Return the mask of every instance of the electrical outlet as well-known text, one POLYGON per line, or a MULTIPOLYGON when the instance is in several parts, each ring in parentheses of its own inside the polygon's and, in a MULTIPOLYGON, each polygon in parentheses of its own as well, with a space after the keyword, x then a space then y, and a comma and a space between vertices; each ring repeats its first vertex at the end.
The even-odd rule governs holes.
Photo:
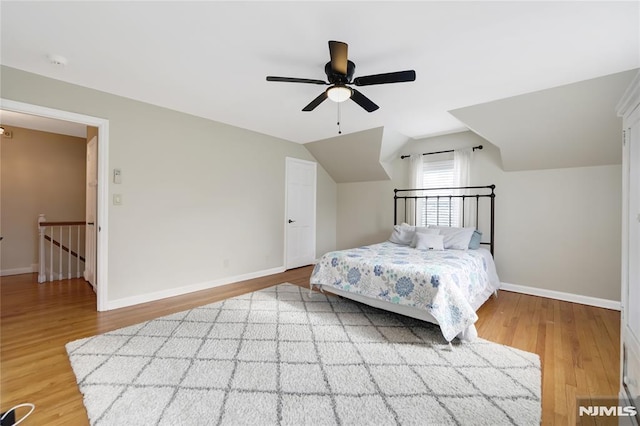
POLYGON ((122 205, 122 195, 120 194, 114 194, 113 197, 113 205, 122 205))
POLYGON ((2 135, 2 137, 9 139, 13 138, 12 137, 12 131, 7 130, 6 129, 2 135))

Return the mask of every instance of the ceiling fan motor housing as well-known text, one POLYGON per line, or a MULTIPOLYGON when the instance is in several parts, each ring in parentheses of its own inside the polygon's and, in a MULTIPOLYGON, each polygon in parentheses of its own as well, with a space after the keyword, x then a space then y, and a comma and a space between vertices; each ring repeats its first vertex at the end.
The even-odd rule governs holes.
POLYGON ((345 75, 333 71, 330 61, 325 66, 325 72, 327 76, 329 83, 334 84, 350 84, 354 74, 355 70, 355 65, 352 61, 348 60, 347 63, 347 74, 345 75))

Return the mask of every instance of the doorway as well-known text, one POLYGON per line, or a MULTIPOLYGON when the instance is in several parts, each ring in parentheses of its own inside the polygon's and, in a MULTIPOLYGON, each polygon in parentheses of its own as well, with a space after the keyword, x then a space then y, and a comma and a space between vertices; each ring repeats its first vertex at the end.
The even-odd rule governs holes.
POLYGON ((54 119, 82 124, 98 128, 98 134, 97 161, 96 210, 96 230, 95 277, 94 281, 97 288, 97 311, 107 311, 108 277, 108 241, 107 237, 108 217, 108 176, 109 121, 101 118, 19 102, 0 98, 0 109, 54 119))

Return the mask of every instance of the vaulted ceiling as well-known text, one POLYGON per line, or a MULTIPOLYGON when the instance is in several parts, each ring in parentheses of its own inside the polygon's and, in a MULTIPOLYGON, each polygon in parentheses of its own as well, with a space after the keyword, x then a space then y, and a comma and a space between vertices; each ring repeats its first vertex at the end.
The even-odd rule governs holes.
POLYGON ((622 158, 622 131, 621 120, 616 114, 616 105, 639 70, 631 70, 566 85, 450 111, 470 129, 500 148, 503 167, 506 171, 543 169, 621 164, 622 158))
POLYGON ((1 44, 0 61, 3 65, 212 119, 301 143, 336 137, 337 105, 327 100, 311 113, 300 110, 325 88, 320 85, 266 82, 264 76, 271 75, 325 79, 323 68, 329 57, 327 40, 340 40, 349 44, 349 57, 356 65, 355 76, 415 68, 416 82, 364 87, 359 89, 381 107, 369 114, 352 102, 341 104, 341 127, 344 134, 384 127, 416 139, 467 127, 451 111, 625 71, 640 67, 639 2, 622 2, 294 2, 21 2, 1 1, 1 44), (66 66, 54 65, 47 56, 53 54, 62 55, 67 61, 66 66))

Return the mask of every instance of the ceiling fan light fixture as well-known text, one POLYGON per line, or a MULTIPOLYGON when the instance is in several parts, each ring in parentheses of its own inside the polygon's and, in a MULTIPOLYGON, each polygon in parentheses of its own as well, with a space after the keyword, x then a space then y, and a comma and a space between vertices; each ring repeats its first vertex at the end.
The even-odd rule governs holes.
POLYGON ((342 85, 335 85, 327 89, 327 96, 333 101, 338 103, 343 102, 349 99, 352 95, 352 89, 346 86, 342 85))

